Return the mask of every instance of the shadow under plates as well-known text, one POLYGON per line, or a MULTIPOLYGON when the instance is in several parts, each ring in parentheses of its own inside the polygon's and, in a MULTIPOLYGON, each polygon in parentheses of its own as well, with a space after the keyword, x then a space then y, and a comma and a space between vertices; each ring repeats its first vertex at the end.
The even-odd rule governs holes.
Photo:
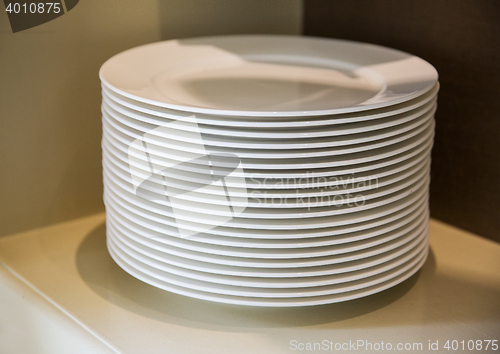
POLYGON ((493 319, 498 316, 500 305, 497 300, 480 302, 474 308, 470 308, 470 299, 490 299, 500 298, 498 291, 463 279, 450 278, 435 274, 436 261, 432 251, 422 269, 408 280, 383 292, 359 299, 335 304, 297 308, 263 308, 221 304, 180 296, 154 287, 136 279, 121 269, 112 259, 107 252, 105 223, 96 228, 83 240, 78 249, 76 261, 79 274, 92 290, 108 301, 127 310, 162 322, 179 324, 189 327, 238 332, 251 332, 258 328, 287 328, 322 325, 330 329, 357 327, 365 328, 382 326, 408 325, 425 323, 458 321, 478 319, 484 320, 493 319), (368 316, 373 311, 384 311, 383 316, 368 316), (432 301, 439 301, 439 307, 432 301), (496 304, 493 310, 490 305, 496 304), (440 311, 436 315, 436 307, 440 311))

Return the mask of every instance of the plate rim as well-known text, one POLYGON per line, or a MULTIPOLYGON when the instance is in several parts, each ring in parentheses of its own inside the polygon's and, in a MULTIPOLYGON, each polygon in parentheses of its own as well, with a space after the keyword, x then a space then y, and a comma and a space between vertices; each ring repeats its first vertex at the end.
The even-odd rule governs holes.
POLYGON ((186 39, 177 39, 152 43, 132 48, 117 54, 106 61, 101 67, 99 71, 99 77, 102 83, 111 90, 126 97, 155 106, 163 107, 180 111, 215 115, 228 116, 263 117, 288 117, 321 116, 365 111, 389 106, 408 101, 424 94, 433 88, 438 79, 438 74, 436 69, 429 63, 421 58, 399 50, 378 45, 348 40, 307 36, 287 35, 227 35, 223 36, 216 36, 198 37, 186 39), (249 38, 288 40, 288 39, 327 43, 331 44, 336 43, 340 43, 360 47, 364 47, 396 54, 414 58, 429 71, 429 75, 433 77, 433 81, 414 93, 398 98, 384 102, 341 108, 304 111, 245 111, 222 109, 200 108, 161 102, 131 94, 116 87, 106 80, 106 73, 107 67, 111 65, 122 56, 126 56, 132 52, 151 48, 155 46, 169 45, 174 47, 180 43, 194 43, 201 41, 216 43, 218 40, 231 39, 239 41, 250 39, 249 38))

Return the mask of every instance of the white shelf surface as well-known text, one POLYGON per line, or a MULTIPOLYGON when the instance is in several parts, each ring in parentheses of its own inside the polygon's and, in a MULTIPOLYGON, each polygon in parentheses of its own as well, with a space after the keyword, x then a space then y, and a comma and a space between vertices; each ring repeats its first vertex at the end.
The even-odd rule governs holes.
MULTIPOLYGON (((105 214, 96 215, 0 238, 0 307, 0 353, 138 353, 143 354, 166 353, 274 353, 297 353, 292 343, 319 343, 323 341, 338 343, 361 340, 373 343, 423 343, 423 352, 427 352, 428 343, 439 341, 440 352, 451 352, 442 348, 447 340, 500 340, 500 244, 485 239, 434 220, 431 221, 431 254, 421 271, 402 284, 378 294, 349 302, 315 307, 283 309, 254 308, 217 304, 175 295, 148 285, 127 274, 112 261, 105 246, 105 214)), ((321 352, 325 350, 304 351, 308 353, 321 352)))

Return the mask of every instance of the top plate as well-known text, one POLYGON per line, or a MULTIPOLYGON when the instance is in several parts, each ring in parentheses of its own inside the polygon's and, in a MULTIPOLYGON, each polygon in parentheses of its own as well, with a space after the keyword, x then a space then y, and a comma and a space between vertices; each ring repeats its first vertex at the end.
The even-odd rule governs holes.
POLYGON ((106 87, 124 96, 153 105, 187 112, 231 116, 265 117, 302 116, 315 116, 355 112, 384 107, 410 100, 423 94, 431 89, 437 81, 438 75, 433 66, 418 57, 399 51, 379 46, 348 41, 294 36, 250 36, 238 35, 175 40, 151 44, 131 49, 111 58, 101 67, 100 78, 106 87))

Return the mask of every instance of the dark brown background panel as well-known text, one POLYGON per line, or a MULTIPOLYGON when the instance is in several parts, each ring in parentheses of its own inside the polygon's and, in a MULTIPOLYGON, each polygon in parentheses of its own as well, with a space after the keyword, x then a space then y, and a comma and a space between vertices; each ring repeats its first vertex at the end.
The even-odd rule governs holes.
POLYGON ((432 156, 431 213, 433 217, 500 242, 500 1, 492 0, 459 1, 455 0, 331 0, 304 0, 304 35, 340 38, 374 43, 400 49, 422 57, 436 67, 440 76, 441 89, 439 94, 435 143, 432 156))

